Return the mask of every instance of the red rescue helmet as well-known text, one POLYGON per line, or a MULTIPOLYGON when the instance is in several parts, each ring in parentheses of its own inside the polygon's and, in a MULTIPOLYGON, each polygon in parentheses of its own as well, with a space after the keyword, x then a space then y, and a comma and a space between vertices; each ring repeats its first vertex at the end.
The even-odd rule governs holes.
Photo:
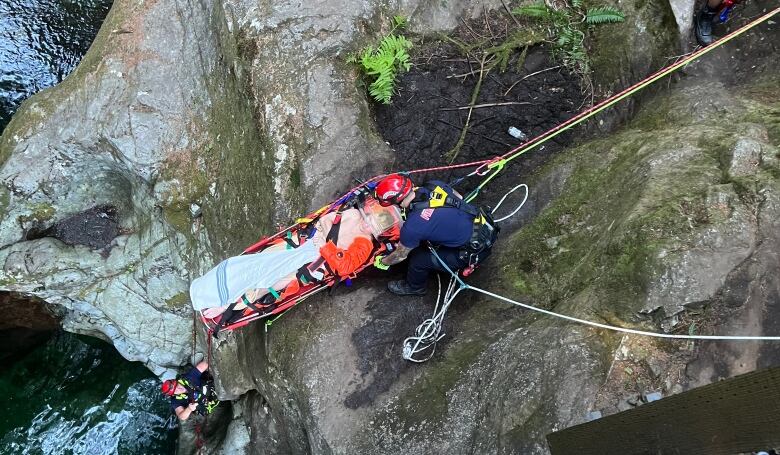
POLYGON ((409 177, 399 174, 391 174, 379 181, 375 189, 375 196, 382 206, 388 206, 394 204, 399 204, 410 194, 413 189, 413 182, 409 177))
POLYGON ((175 390, 178 384, 176 380, 174 379, 170 379, 163 382, 161 387, 161 391, 164 395, 169 396, 173 396, 175 392, 175 390))

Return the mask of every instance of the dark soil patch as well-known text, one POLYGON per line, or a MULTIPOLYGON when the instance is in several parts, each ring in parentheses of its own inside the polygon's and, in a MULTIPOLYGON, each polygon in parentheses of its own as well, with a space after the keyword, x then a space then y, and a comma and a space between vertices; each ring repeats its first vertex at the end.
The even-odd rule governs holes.
POLYGON ((52 237, 60 240, 64 243, 70 245, 84 245, 94 249, 101 249, 106 247, 119 235, 121 230, 117 219, 118 213, 115 207, 107 205, 100 205, 71 216, 56 223, 51 226, 37 229, 32 229, 27 232, 26 241, 46 237, 52 237))
MULTIPOLYGON (((468 107, 478 79, 480 62, 475 51, 466 56, 458 46, 443 40, 418 46, 411 70, 400 76, 392 104, 375 106, 375 114, 379 132, 397 154, 396 168, 405 170, 444 165, 449 161, 445 155, 456 145, 469 113, 468 107)), ((538 45, 529 48, 524 52, 518 48, 511 54, 505 72, 496 66, 485 75, 475 105, 490 105, 473 109, 466 137, 455 164, 493 158, 506 152, 574 116, 589 101, 582 92, 579 76, 570 72, 552 60, 546 47, 538 45), (518 139, 507 132, 513 126, 525 135, 518 139)), ((571 142, 578 133, 574 131, 561 134, 550 142, 512 162, 498 180, 491 183, 481 202, 487 204, 496 202, 491 196, 502 194, 513 183, 524 177, 571 142)), ((472 22, 469 29, 478 35, 490 36, 491 31, 502 30, 487 45, 500 44, 513 29, 500 18, 500 13, 490 13, 490 32, 481 18, 472 22)), ((473 169, 417 176, 418 182, 432 178, 451 180, 473 169)), ((477 180, 463 183, 459 189, 468 191, 478 184, 477 180)), ((465 42, 471 32, 460 29, 454 34, 465 42)))
MULTIPOLYGON (((685 73, 694 77, 693 83, 700 83, 704 80, 717 80, 728 86, 740 85, 758 75, 776 74, 780 67, 780 59, 776 58, 780 50, 780 26, 775 18, 758 26, 719 48, 685 69, 685 73)), ((716 37, 722 37, 764 14, 770 9, 776 8, 778 3, 774 0, 758 0, 737 5, 730 15, 728 22, 715 25, 713 30, 716 37)), ((697 2, 697 12, 701 3, 697 2)), ((690 43, 695 44, 693 37, 690 43)))

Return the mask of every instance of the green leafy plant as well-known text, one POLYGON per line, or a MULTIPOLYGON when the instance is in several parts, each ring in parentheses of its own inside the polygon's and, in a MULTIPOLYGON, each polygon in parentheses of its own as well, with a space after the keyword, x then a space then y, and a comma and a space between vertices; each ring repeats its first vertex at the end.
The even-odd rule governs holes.
POLYGON ((611 6, 601 6, 588 9, 585 16, 585 22, 589 25, 597 25, 609 23, 616 23, 623 22, 625 18, 622 12, 616 8, 611 6))
POLYGON ((571 6, 559 9, 553 9, 543 2, 534 3, 522 6, 513 10, 513 14, 533 19, 549 25, 548 29, 553 46, 553 53, 568 67, 584 74, 589 74, 590 67, 584 41, 587 28, 603 24, 623 22, 624 16, 621 11, 611 6, 600 6, 584 9, 581 0, 572 0, 571 6))
POLYGON ((381 41, 378 47, 371 46, 365 49, 358 55, 353 55, 348 58, 348 62, 358 64, 366 78, 371 81, 368 87, 369 94, 377 101, 385 104, 389 104, 395 88, 395 82, 398 72, 402 70, 408 71, 411 66, 409 51, 413 44, 403 36, 395 34, 396 30, 406 26, 406 18, 402 16, 394 16, 392 30, 381 41))

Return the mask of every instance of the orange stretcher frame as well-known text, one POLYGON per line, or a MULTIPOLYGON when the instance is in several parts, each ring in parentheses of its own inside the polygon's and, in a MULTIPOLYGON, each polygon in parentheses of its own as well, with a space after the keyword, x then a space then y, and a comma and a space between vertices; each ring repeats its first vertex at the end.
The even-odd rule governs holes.
MULTIPOLYGON (((224 332, 238 329, 258 319, 266 319, 276 315, 280 315, 306 299, 319 292, 332 287, 343 281, 347 281, 354 278, 363 270, 373 264, 376 256, 387 254, 394 250, 394 242, 398 241, 399 230, 394 228, 392 233, 388 234, 386 239, 374 239, 374 247, 368 259, 349 276, 340 276, 333 274, 328 274, 321 280, 314 282, 303 283, 299 280, 289 285, 280 294, 279 298, 265 311, 261 313, 250 307, 242 310, 239 317, 233 317, 231 322, 221 325, 222 314, 215 318, 208 318, 199 310, 200 318, 210 332, 224 332), (293 292, 285 292, 294 284, 297 289, 293 292)), ((306 229, 324 215, 340 209, 361 197, 374 199, 367 187, 359 187, 331 204, 325 206, 296 221, 296 223, 268 237, 264 237, 254 244, 245 249, 242 254, 257 254, 269 247, 285 241, 288 233, 295 234, 300 230, 306 229)))

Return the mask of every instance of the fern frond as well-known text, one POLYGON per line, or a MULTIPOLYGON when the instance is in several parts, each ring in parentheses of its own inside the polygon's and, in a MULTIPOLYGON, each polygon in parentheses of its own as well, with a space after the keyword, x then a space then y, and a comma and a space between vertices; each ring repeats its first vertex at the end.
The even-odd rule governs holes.
POLYGON ((572 4, 571 4, 573 8, 577 9, 581 7, 583 3, 583 0, 572 0, 572 4))
POLYGON ((512 13, 516 15, 534 18, 543 20, 551 18, 551 11, 544 2, 541 2, 533 4, 521 6, 513 10, 512 13))
POLYGON ((588 9, 586 14, 585 21, 588 25, 595 25, 609 23, 616 23, 623 22, 625 19, 624 14, 616 8, 611 6, 601 6, 588 9))
POLYGON ((407 23, 407 19, 405 16, 401 15, 397 15, 393 17, 393 28, 402 28, 406 27, 407 23))
POLYGON ((369 86, 369 94, 376 100, 385 104, 389 104, 394 90, 395 80, 398 70, 408 70, 411 66, 410 57, 407 51, 412 47, 412 43, 403 36, 391 34, 384 37, 377 48, 369 47, 365 48, 359 58, 360 65, 364 73, 368 78, 373 80, 369 86))

